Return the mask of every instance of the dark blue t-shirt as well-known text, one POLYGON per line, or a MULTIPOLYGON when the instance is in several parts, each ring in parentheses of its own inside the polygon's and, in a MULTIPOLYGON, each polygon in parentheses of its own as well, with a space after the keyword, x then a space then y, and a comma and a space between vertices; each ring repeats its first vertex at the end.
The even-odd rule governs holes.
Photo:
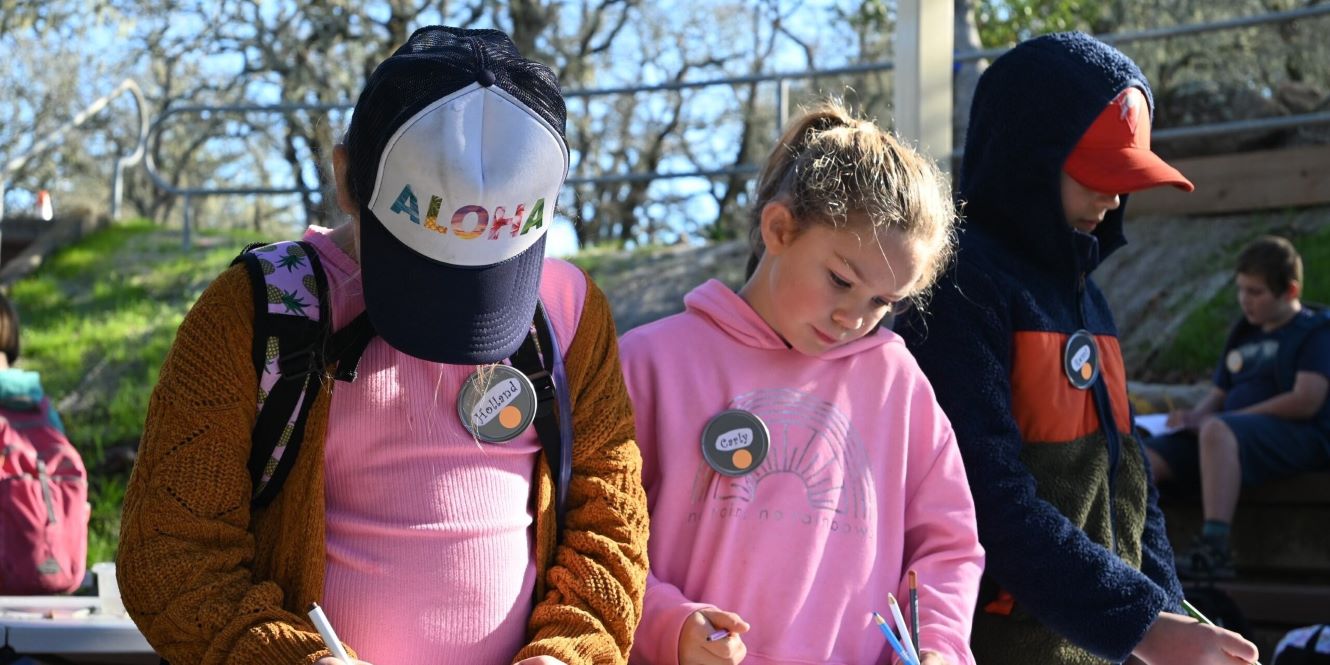
MULTIPOLYGON (((1295 321, 1300 318, 1304 324, 1322 316, 1305 308, 1290 322, 1271 332, 1255 331, 1237 338, 1232 347, 1219 362, 1214 378, 1214 384, 1226 392, 1223 411, 1240 409, 1261 402, 1285 391, 1279 384, 1276 370, 1280 345, 1295 332, 1295 321)), ((1330 379, 1330 326, 1323 326, 1308 335, 1302 345, 1294 365, 1297 371, 1315 372, 1330 379)), ((1330 398, 1323 403, 1315 421, 1325 427, 1330 427, 1330 398)))

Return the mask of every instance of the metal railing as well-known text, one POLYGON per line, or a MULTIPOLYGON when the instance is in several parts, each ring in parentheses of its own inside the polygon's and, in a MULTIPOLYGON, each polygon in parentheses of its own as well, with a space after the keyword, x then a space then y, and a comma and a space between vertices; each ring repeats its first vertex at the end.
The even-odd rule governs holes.
POLYGON ((144 158, 149 134, 149 126, 146 101, 138 84, 130 79, 125 79, 111 92, 95 101, 63 125, 48 133, 22 154, 8 161, 0 171, 0 220, 4 215, 4 196, 8 186, 9 177, 24 166, 28 161, 50 149, 70 131, 76 128, 108 107, 111 101, 122 94, 129 93, 134 100, 139 120, 139 136, 134 152, 117 158, 112 176, 111 193, 111 219, 118 218, 122 201, 124 169, 137 163, 144 158))
MULTIPOLYGON (((765 83, 776 83, 775 110, 779 128, 788 119, 789 82, 888 71, 894 68, 894 61, 880 61, 827 69, 778 72, 690 81, 678 81, 649 85, 609 87, 564 91, 565 98, 583 98, 765 83)), ((1330 15, 1330 3, 1296 9, 1196 24, 1188 24, 1131 32, 1096 35, 1102 41, 1118 44, 1274 24, 1330 15)), ((1330 124, 1330 111, 1266 118, 1252 119, 1159 130, 1151 136, 1156 142, 1249 131, 1330 124)), ((190 234, 190 197, 237 195, 275 195, 306 194, 317 190, 305 186, 267 187, 175 188, 161 176, 150 155, 145 164, 148 175, 160 189, 185 198, 184 241, 188 247, 190 234)), ((631 172, 592 176, 574 176, 567 179, 569 185, 622 183, 687 178, 719 178, 754 175, 758 170, 758 165, 746 164, 719 168, 669 172, 631 172)), ((155 135, 169 118, 183 114, 218 113, 289 113, 299 111, 345 111, 354 108, 352 103, 333 104, 302 104, 198 106, 184 106, 168 110, 154 120, 148 135, 155 135)), ((967 62, 997 57, 1011 48, 1003 47, 955 53, 955 62, 967 62)))

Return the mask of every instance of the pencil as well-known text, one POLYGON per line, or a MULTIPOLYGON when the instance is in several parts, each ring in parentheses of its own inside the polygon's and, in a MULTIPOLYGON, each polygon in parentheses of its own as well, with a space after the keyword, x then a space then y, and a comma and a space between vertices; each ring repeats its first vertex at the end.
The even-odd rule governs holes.
POLYGON ((917 575, 915 570, 909 570, 908 575, 909 598, 911 617, 911 636, 917 651, 921 651, 921 647, 919 633, 919 611, 917 581, 917 575))
POLYGON ((1207 625, 1215 625, 1187 600, 1183 599, 1181 602, 1183 607, 1189 616, 1207 625))
POLYGON ((714 642, 725 638, 729 636, 730 632, 728 629, 718 629, 703 615, 703 619, 711 631, 706 639, 707 642, 714 642))
POLYGON ((919 663, 911 658, 888 626, 884 618, 878 613, 874 611, 873 616, 883 634, 892 648, 906 665, 919 665, 919 663))
POLYGON ((333 656, 341 660, 348 665, 353 665, 357 661, 352 660, 346 652, 321 607, 313 601, 309 606, 308 615, 318 631, 333 656))
MULTIPOLYGON (((1187 614, 1201 623, 1212 626, 1216 624, 1211 621, 1189 602, 1184 598, 1181 602, 1182 605, 1187 614)), ((1260 665, 1260 661, 1256 661, 1253 665, 1260 665)))
POLYGON ((901 636, 901 640, 912 658, 917 662, 919 661, 919 654, 914 646, 908 633, 908 626, 904 619, 896 599, 892 594, 888 593, 889 607, 897 628, 901 636))

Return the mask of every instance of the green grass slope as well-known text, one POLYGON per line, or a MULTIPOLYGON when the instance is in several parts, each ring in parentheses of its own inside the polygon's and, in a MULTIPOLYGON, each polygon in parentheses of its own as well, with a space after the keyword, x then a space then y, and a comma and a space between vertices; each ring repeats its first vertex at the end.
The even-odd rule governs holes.
POLYGON ((41 373, 44 387, 64 419, 69 439, 79 448, 90 471, 90 497, 93 507, 89 538, 89 562, 113 559, 118 536, 120 509, 127 472, 114 458, 137 447, 150 391, 179 324, 198 294, 223 270, 250 238, 240 233, 204 233, 198 236, 191 250, 183 250, 179 231, 164 231, 144 221, 117 224, 58 251, 35 274, 14 284, 9 295, 20 313, 22 350, 18 366, 41 373))

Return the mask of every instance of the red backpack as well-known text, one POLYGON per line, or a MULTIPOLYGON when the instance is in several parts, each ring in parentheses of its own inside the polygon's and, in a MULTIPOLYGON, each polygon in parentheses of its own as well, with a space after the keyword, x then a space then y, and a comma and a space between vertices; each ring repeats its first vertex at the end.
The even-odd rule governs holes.
POLYGON ((79 587, 85 576, 89 513, 86 470, 78 452, 51 419, 49 401, 44 398, 37 410, 22 410, 0 407, 0 595, 33 595, 69 592, 79 587))

